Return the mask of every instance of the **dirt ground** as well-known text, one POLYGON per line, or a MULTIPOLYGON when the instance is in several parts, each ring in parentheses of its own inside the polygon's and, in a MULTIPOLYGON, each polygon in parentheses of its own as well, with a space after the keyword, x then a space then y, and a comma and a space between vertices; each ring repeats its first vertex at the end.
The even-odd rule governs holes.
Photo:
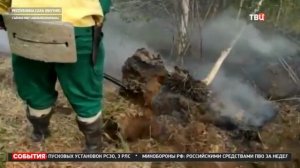
MULTIPOLYGON (((166 141, 162 142, 157 139, 146 137, 137 140, 127 141, 123 138, 124 134, 118 134, 120 138, 114 138, 108 131, 105 135, 105 152, 183 152, 187 151, 192 152, 239 152, 243 151, 254 152, 291 152, 293 155, 293 162, 283 163, 27 163, 9 162, 3 163, 0 167, 12 168, 17 167, 31 168, 40 167, 67 167, 128 168, 160 168, 164 167, 179 168, 263 168, 300 168, 300 106, 296 103, 292 104, 281 100, 278 104, 280 108, 280 112, 276 118, 262 129, 259 134, 262 143, 249 142, 247 143, 241 139, 232 139, 229 133, 212 125, 198 122, 192 122, 183 127, 175 123, 170 119, 164 119, 164 121, 169 121, 169 128, 172 132, 172 136, 166 141)), ((52 119, 50 128, 53 135, 43 143, 32 143, 29 138, 31 127, 25 117, 24 105, 17 95, 12 80, 10 61, 9 57, 0 57, 0 151, 11 152, 15 151, 22 152, 35 152, 39 151, 48 152, 80 152, 83 145, 83 136, 79 131, 75 122, 75 115, 61 92, 55 108, 55 113, 52 119)), ((141 108, 119 96, 112 86, 107 83, 106 88, 104 104, 104 115, 106 119, 112 116, 115 118, 116 122, 123 126, 123 132, 134 137, 136 132, 135 128, 140 128, 143 122, 143 115, 147 113, 146 109, 141 108)))

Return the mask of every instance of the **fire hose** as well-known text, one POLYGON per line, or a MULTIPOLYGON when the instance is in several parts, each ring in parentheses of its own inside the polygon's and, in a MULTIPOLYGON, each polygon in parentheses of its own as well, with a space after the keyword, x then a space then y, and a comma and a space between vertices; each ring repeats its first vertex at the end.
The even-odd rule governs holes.
POLYGON ((126 89, 126 88, 121 81, 114 77, 108 74, 104 73, 104 78, 109 81, 118 86, 124 89, 126 89))

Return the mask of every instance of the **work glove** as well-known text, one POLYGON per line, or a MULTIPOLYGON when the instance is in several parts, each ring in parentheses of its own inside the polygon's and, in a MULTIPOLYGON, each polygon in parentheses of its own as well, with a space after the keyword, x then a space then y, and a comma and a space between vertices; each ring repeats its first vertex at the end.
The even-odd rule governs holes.
POLYGON ((2 29, 6 30, 5 23, 4 25, 4 20, 2 15, 0 15, 0 31, 2 29))

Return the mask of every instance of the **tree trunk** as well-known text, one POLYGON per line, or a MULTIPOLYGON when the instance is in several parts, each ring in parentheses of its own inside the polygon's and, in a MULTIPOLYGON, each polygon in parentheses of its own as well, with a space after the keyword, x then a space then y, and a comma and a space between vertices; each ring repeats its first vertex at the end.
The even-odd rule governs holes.
POLYGON ((279 7, 276 19, 275 26, 277 27, 279 23, 280 17, 282 10, 282 4, 283 4, 282 0, 280 0, 280 7, 279 7))
POLYGON ((177 53, 178 58, 177 59, 178 64, 181 66, 183 65, 183 59, 184 55, 187 45, 187 29, 189 18, 189 1, 191 0, 180 0, 181 2, 180 19, 180 23, 178 36, 177 53))
POLYGON ((237 16, 237 20, 241 19, 240 18, 241 12, 243 7, 244 1, 245 0, 240 0, 240 4, 239 9, 237 16))

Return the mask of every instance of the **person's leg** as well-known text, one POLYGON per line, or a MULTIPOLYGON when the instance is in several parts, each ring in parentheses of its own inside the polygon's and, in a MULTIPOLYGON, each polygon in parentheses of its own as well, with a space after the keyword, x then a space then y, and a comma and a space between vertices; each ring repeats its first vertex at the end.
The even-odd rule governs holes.
POLYGON ((85 136, 86 140, 86 148, 85 152, 96 152, 101 146, 101 119, 103 91, 103 77, 104 55, 104 51, 103 44, 101 43, 97 57, 96 65, 93 65, 91 56, 92 50, 92 28, 75 28, 76 39, 77 55, 78 58, 76 63, 72 64, 56 64, 55 67, 60 83, 65 94, 77 115, 77 121, 79 128, 85 136))
POLYGON ((18 94, 21 98, 27 105, 27 117, 33 126, 33 130, 32 139, 35 141, 40 141, 45 137, 49 136, 49 132, 48 127, 50 122, 50 118, 52 113, 52 108, 57 98, 57 93, 55 90, 55 84, 57 78, 55 73, 53 64, 49 64, 42 62, 27 59, 17 55, 13 54, 12 57, 12 64, 15 82, 18 94))

